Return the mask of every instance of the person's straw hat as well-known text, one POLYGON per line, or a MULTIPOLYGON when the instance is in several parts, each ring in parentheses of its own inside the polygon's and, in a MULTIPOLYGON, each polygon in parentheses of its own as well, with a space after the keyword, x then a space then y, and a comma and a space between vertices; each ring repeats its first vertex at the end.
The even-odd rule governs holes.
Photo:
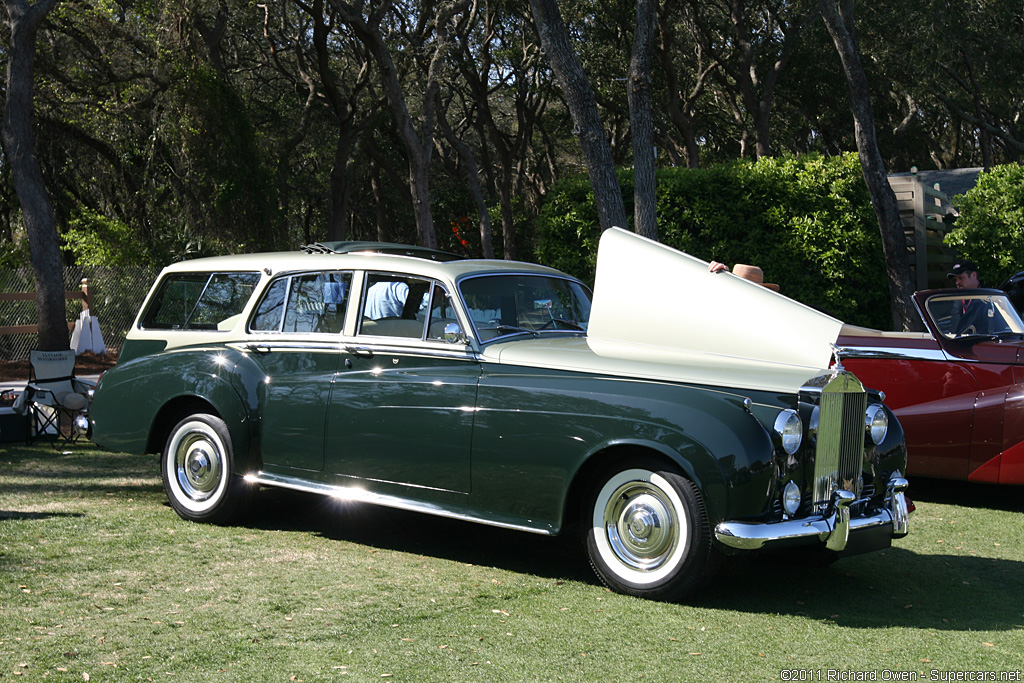
POLYGON ((733 268, 733 273, 738 276, 777 292, 780 291, 779 285, 772 283, 765 283, 762 269, 756 266, 745 264, 736 264, 733 268))

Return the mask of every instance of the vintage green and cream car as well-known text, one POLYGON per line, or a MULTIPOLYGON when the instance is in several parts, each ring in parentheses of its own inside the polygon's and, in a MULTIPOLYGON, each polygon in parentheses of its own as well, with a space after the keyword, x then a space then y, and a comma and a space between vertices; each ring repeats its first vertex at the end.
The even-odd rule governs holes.
POLYGON ((280 487, 544 534, 580 533, 597 576, 613 590, 656 599, 680 599, 700 586, 722 554, 773 548, 810 548, 829 557, 881 548, 908 531, 903 432, 881 398, 840 367, 828 369, 840 322, 731 274, 710 274, 704 262, 615 228, 602 236, 594 291, 559 271, 527 263, 467 259, 402 245, 355 243, 315 245, 303 252, 231 256, 182 262, 163 270, 124 344, 118 364, 101 378, 91 410, 93 440, 108 450, 160 454, 163 485, 174 509, 186 520, 228 523, 258 501, 258 487, 280 487))

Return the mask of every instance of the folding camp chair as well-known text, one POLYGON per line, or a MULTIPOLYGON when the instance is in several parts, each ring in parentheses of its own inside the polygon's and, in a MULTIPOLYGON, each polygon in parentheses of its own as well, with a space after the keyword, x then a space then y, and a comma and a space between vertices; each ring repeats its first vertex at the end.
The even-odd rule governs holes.
POLYGON ((29 416, 28 444, 40 437, 51 436, 55 441, 62 440, 73 442, 88 429, 87 415, 94 383, 74 377, 75 353, 72 349, 57 351, 30 350, 30 381, 12 408, 29 416))

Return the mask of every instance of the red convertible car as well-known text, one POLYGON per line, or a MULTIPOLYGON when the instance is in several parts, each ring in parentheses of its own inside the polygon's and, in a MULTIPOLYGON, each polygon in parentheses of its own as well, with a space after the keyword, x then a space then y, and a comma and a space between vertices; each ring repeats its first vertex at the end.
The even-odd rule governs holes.
POLYGON ((923 290, 914 297, 928 332, 888 332, 844 325, 837 342, 843 365, 869 386, 884 391, 886 404, 895 412, 906 434, 910 475, 1004 484, 1024 484, 1024 323, 1003 291, 993 289, 923 290))

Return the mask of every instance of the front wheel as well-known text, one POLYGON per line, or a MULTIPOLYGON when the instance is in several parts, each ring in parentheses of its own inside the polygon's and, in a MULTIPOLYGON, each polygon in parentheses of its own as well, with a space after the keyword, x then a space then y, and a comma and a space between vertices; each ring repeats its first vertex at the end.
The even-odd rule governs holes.
POLYGON ((629 467, 609 469, 595 481, 585 514, 586 541, 590 563, 603 583, 613 590, 634 596, 667 601, 681 600, 704 584, 710 573, 712 562, 711 534, 706 513, 698 490, 688 479, 658 463, 638 464, 629 467))
POLYGON ((236 519, 244 510, 255 488, 235 473, 231 440, 225 423, 219 417, 198 412, 183 419, 171 431, 162 454, 162 476, 164 489, 172 506, 181 517, 191 521, 224 524, 236 519))

